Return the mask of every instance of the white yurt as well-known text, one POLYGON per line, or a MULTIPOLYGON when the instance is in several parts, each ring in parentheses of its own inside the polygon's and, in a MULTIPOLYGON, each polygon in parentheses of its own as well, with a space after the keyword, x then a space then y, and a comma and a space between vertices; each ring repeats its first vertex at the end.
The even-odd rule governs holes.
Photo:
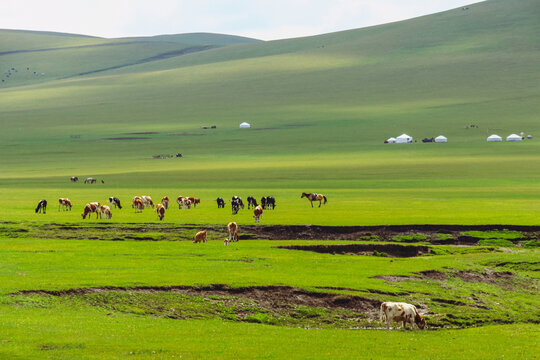
POLYGON ((502 140, 503 139, 499 136, 495 134, 492 135, 487 138, 487 142, 501 142, 502 140))
POLYGON ((406 134, 402 134, 396 138, 396 143, 412 143, 413 139, 413 138, 406 134))
POLYGON ((246 122, 242 122, 239 126, 241 128, 250 128, 251 126, 250 124, 246 122))
POLYGON ((441 135, 437 137, 436 136, 435 141, 437 143, 445 143, 447 142, 447 138, 441 135))
POLYGON ((522 141, 522 137, 516 134, 513 134, 509 135, 506 139, 506 141, 522 141))
POLYGON ((392 137, 388 139, 387 138, 387 143, 396 143, 396 138, 392 137))

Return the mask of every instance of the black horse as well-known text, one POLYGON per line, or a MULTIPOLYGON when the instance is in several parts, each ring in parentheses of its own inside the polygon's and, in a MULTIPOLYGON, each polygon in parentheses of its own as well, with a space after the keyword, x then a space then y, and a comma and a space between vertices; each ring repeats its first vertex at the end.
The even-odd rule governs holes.
POLYGON ((216 200, 218 207, 219 208, 224 208, 225 206, 225 202, 223 198, 222 197, 218 197, 216 200))
POLYGON ((109 202, 111 207, 119 207, 117 208, 122 209, 122 207, 118 198, 114 197, 109 197, 109 202))
POLYGON ((262 197, 261 200, 261 204, 264 210, 265 209, 274 209, 275 207, 275 198, 272 196, 268 196, 266 197, 262 197))
POLYGON ((251 205, 254 209, 257 205, 258 207, 257 201, 254 196, 249 196, 247 199, 248 204, 248 208, 249 210, 251 205))
POLYGON ((36 210, 35 208, 35 213, 42 212, 44 214, 46 213, 47 201, 45 200, 40 200, 38 204, 36 210))

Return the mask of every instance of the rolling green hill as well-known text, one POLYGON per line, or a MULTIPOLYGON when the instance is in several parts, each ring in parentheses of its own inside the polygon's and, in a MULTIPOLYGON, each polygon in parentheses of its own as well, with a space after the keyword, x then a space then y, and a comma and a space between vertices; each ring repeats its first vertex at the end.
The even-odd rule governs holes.
POLYGON ((505 137, 511 133, 540 134, 540 59, 540 0, 490 1, 398 23, 304 38, 265 42, 226 44, 229 40, 220 36, 190 39, 180 36, 145 39, 107 39, 4 31, 0 69, 29 66, 47 74, 37 80, 30 77, 0 89, 0 117, 3 131, 0 135, 0 184, 7 192, 28 190, 25 206, 31 208, 40 189, 47 188, 52 197, 60 195, 69 175, 105 177, 108 183, 100 195, 113 191, 129 194, 147 189, 206 191, 209 200, 224 191, 278 193, 293 204, 300 190, 326 192, 341 199, 339 204, 314 218, 276 217, 273 221, 333 223, 480 222, 536 223, 540 206, 540 151, 537 138, 519 143, 486 144, 485 138, 493 132, 505 137), (382 140, 405 132, 417 139, 443 134, 449 138, 449 144, 384 145, 382 140), (38 46, 44 37, 48 47, 63 47, 55 51, 20 52, 38 46), (183 159, 152 159, 154 155, 184 153, 183 159), (241 121, 251 122, 253 129, 238 130, 241 121), (215 130, 201 130, 201 126, 217 125, 215 130), (17 36, 26 39, 19 46, 17 36))

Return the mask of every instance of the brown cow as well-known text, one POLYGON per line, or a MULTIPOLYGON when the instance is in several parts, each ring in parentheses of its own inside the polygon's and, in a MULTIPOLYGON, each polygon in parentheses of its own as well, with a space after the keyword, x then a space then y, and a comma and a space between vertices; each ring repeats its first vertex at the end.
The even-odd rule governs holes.
POLYGON ((196 234, 193 242, 196 243, 198 243, 203 242, 203 243, 207 242, 207 232, 208 231, 204 230, 202 231, 201 231, 196 234))
POLYGON ((161 204, 163 204, 164 208, 167 210, 169 206, 169 198, 166 196, 161 199, 161 204))
POLYGON ((89 203, 87 204, 86 204, 82 214, 81 215, 83 219, 85 219, 87 215, 90 219, 90 214, 92 213, 96 213, 96 218, 98 217, 99 207, 99 203, 97 206, 96 203, 89 203))
POLYGON ((110 210, 110 207, 106 205, 101 205, 100 210, 101 214, 105 216, 106 218, 110 219, 112 218, 112 214, 110 210))
POLYGON ((156 206, 156 211, 158 218, 160 221, 163 220, 165 213, 165 206, 161 203, 156 206))
POLYGON ((192 204, 195 209, 196 207, 200 202, 200 199, 192 197, 187 197, 191 203, 191 206, 192 204))
POLYGON ((224 245, 227 246, 228 246, 231 241, 238 241, 238 227, 236 223, 237 222, 230 222, 227 226, 229 236, 224 241, 224 245))
POLYGON ((403 330, 406 330, 406 324, 409 323, 411 324, 411 329, 414 330, 414 324, 416 324, 419 329, 423 329, 426 324, 425 320, 419 314, 415 306, 410 304, 398 302, 383 302, 380 307, 380 321, 386 320, 387 329, 389 329, 391 322, 403 322, 403 330))
POLYGON ((140 197, 136 197, 134 200, 132 207, 135 208, 135 212, 141 212, 144 210, 145 206, 143 201, 140 197))
POLYGON ((179 196, 177 199, 177 202, 180 210, 181 208, 182 210, 183 202, 184 197, 183 196, 179 196))
POLYGON ((58 211, 60 211, 61 206, 62 208, 62 210, 66 210, 71 211, 72 206, 71 201, 67 198, 59 198, 59 206, 58 211))
POLYGON ((261 205, 258 205, 254 210, 254 216, 255 222, 260 222, 262 217, 263 209, 261 205))

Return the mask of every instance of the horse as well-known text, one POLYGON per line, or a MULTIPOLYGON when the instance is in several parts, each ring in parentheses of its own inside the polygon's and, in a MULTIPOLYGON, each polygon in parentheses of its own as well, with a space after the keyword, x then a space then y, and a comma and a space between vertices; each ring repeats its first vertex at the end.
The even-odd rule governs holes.
POLYGON ((114 197, 109 197, 109 202, 111 207, 119 207, 117 208, 122 209, 122 207, 118 198, 114 197))
POLYGON ((87 178, 86 178, 84 182, 86 185, 86 183, 90 183, 91 184, 96 183, 97 180, 91 177, 87 178))
POLYGON ((312 208, 313 206, 313 201, 319 201, 319 207, 321 207, 322 201, 324 198, 324 204, 328 203, 327 202, 327 197, 322 194, 311 193, 307 193, 303 192, 301 196, 301 198, 307 197, 306 198, 310 201, 312 208))
POLYGON ((248 198, 247 196, 248 208, 249 210, 250 208, 251 207, 256 208, 254 207, 258 206, 257 201, 254 196, 249 196, 248 198))
POLYGON ((219 208, 224 208, 225 206, 225 202, 223 198, 222 197, 218 197, 216 200, 218 207, 219 208))
POLYGON ((45 200, 40 200, 35 210, 35 213, 42 212, 44 214, 46 213, 47 201, 45 200))

